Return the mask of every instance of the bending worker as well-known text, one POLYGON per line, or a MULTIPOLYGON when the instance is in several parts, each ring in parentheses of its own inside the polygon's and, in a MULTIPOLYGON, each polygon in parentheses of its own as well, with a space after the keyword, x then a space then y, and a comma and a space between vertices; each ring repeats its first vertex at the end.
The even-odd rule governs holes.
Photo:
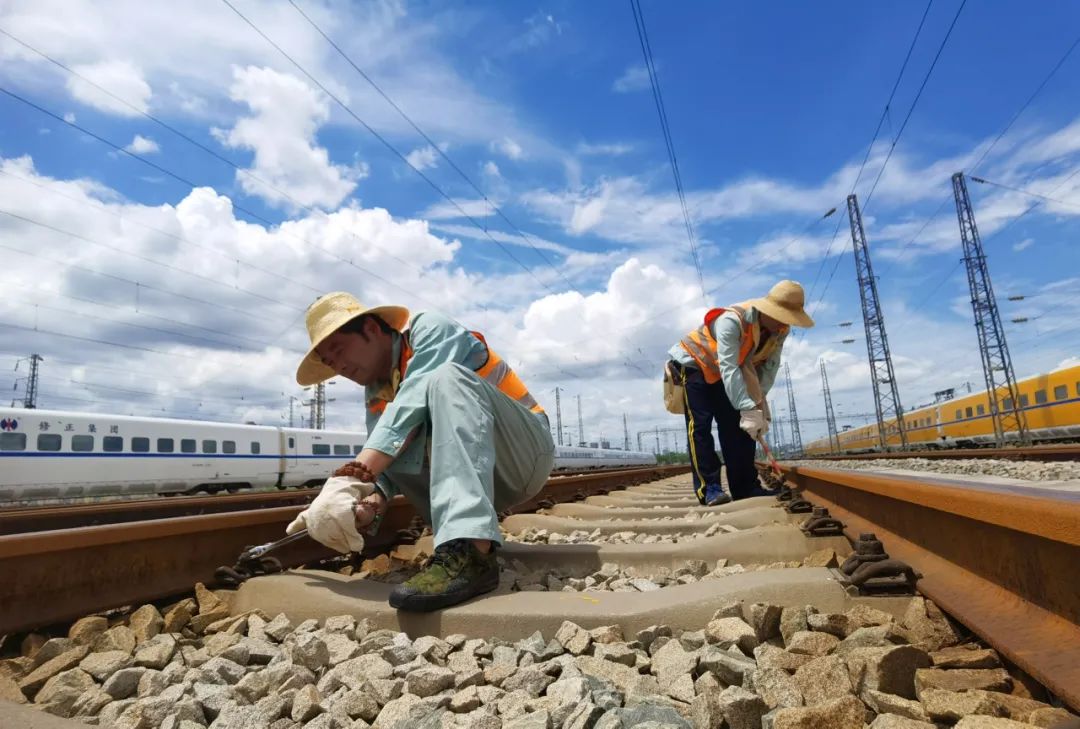
POLYGON ((804 312, 804 291, 800 283, 784 280, 772 287, 767 296, 724 308, 715 308, 706 313, 703 325, 689 333, 669 351, 671 358, 668 367, 675 383, 682 385, 688 445, 696 496, 701 504, 711 505, 766 494, 760 484, 754 462, 755 442, 767 432, 770 419, 766 398, 778 372, 783 345, 791 326, 813 327, 813 320, 804 312), (712 423, 715 418, 731 496, 722 491, 720 475, 721 463, 717 456, 712 435, 712 423))
POLYGON ((343 553, 363 546, 357 531, 378 525, 393 495, 403 494, 432 527, 436 549, 426 568, 391 591, 389 605, 403 610, 428 611, 447 607, 496 588, 500 577, 494 549, 502 542, 497 513, 531 498, 543 487, 554 464, 554 448, 546 414, 508 365, 490 349, 481 335, 436 312, 411 313, 398 305, 366 309, 350 294, 338 292, 320 297, 308 310, 305 318, 312 345, 295 375, 299 385, 313 385, 339 374, 365 388, 368 438, 355 460, 335 473, 352 479, 332 479, 290 530, 306 527, 314 538, 343 553))

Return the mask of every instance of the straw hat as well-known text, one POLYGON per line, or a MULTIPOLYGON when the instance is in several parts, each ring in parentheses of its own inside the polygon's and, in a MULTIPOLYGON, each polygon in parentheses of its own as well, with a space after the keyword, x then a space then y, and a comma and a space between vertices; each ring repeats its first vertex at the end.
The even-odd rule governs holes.
POLYGON ((788 280, 783 280, 772 287, 766 297, 751 300, 747 303, 763 313, 787 325, 809 328, 814 326, 814 320, 804 311, 805 298, 804 289, 799 283, 788 280))
POLYGON ((296 381, 303 386, 313 385, 334 377, 337 373, 322 362, 315 350, 318 345, 340 327, 353 319, 365 314, 377 315, 392 328, 400 332, 406 328, 410 315, 409 309, 397 306, 385 306, 366 308, 352 295, 344 292, 333 292, 320 297, 306 311, 306 324, 312 345, 298 367, 296 381))

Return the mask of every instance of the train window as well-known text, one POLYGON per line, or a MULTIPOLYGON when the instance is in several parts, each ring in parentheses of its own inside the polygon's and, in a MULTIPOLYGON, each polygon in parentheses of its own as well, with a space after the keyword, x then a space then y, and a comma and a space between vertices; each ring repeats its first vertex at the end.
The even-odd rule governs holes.
POLYGON ((150 440, 146 437, 134 437, 131 441, 131 451, 136 452, 144 453, 150 451, 150 440))
POLYGON ((335 444, 333 447, 333 451, 334 455, 351 455, 350 448, 347 444, 335 444))
POLYGON ((971 407, 967 407, 965 413, 966 417, 972 417, 973 413, 973 408, 971 407))
POLYGON ((180 451, 183 453, 197 453, 197 443, 195 439, 181 439, 180 446, 180 451))
POLYGON ((1027 394, 1021 394, 1019 397, 1019 407, 1024 408, 1028 407, 1029 403, 1029 399, 1027 394))
POLYGON ((353 448, 353 455, 357 455, 362 451, 363 447, 362 445, 354 445, 353 448))
POLYGON ((39 434, 37 441, 37 450, 42 451, 59 451, 61 448, 61 436, 58 434, 39 434))
POLYGON ((976 411, 979 416, 980 414, 980 416, 985 414, 985 408, 984 406, 980 404, 981 405, 977 405, 976 411))
POLYGON ((1061 385, 1054 388, 1054 396, 1055 400, 1062 400, 1068 398, 1068 391, 1066 385, 1061 385))
POLYGON ((72 437, 71 448, 73 452, 86 452, 94 450, 94 436, 90 435, 76 435, 72 437))
POLYGON ((175 449, 174 439, 170 438, 157 438, 157 452, 162 453, 172 453, 175 449))
POLYGON ((330 444, 323 444, 317 443, 312 445, 312 455, 328 455, 331 453, 330 444))
POLYGON ((105 436, 103 439, 103 452, 119 452, 123 451, 123 438, 120 436, 105 436))
POLYGON ((216 440, 202 440, 202 452, 205 454, 213 454, 217 453, 217 444, 216 440))
POLYGON ((1036 404, 1042 404, 1047 402, 1047 394, 1045 390, 1041 389, 1035 392, 1035 400, 1036 404))
POLYGON ((236 454, 236 445, 235 441, 226 440, 222 442, 222 452, 226 454, 236 454))
POLYGON ((1012 398, 1005 398, 1002 402, 1002 410, 1007 411, 1013 410, 1013 402, 1012 398))
POLYGON ((0 451, 21 451, 26 449, 26 433, 0 433, 0 451))
POLYGON ((961 419, 962 415, 962 411, 960 409, 956 409, 955 417, 957 420, 961 419))
POLYGON ((289 437, 288 440, 288 447, 290 448, 294 448, 295 446, 295 441, 294 437, 289 437))
POLYGON ((250 445, 252 454, 261 454, 261 444, 256 441, 252 441, 250 445))

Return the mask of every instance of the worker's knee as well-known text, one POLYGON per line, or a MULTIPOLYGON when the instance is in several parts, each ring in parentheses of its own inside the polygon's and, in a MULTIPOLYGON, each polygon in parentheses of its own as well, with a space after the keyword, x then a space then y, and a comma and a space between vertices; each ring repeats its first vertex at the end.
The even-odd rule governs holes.
POLYGON ((478 378, 473 370, 458 363, 447 362, 438 365, 428 378, 427 385, 428 396, 455 391, 460 391, 464 385, 477 382, 478 378))

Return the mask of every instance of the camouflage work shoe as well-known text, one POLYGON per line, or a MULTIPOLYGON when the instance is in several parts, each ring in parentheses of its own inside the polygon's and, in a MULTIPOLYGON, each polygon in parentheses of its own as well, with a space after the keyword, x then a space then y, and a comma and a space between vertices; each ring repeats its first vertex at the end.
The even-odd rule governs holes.
POLYGON ((395 587, 389 597, 389 605, 399 610, 422 612, 434 611, 457 604, 478 595, 494 590, 499 585, 499 570, 493 545, 489 553, 483 554, 468 539, 455 539, 439 545, 425 568, 405 582, 395 587))

